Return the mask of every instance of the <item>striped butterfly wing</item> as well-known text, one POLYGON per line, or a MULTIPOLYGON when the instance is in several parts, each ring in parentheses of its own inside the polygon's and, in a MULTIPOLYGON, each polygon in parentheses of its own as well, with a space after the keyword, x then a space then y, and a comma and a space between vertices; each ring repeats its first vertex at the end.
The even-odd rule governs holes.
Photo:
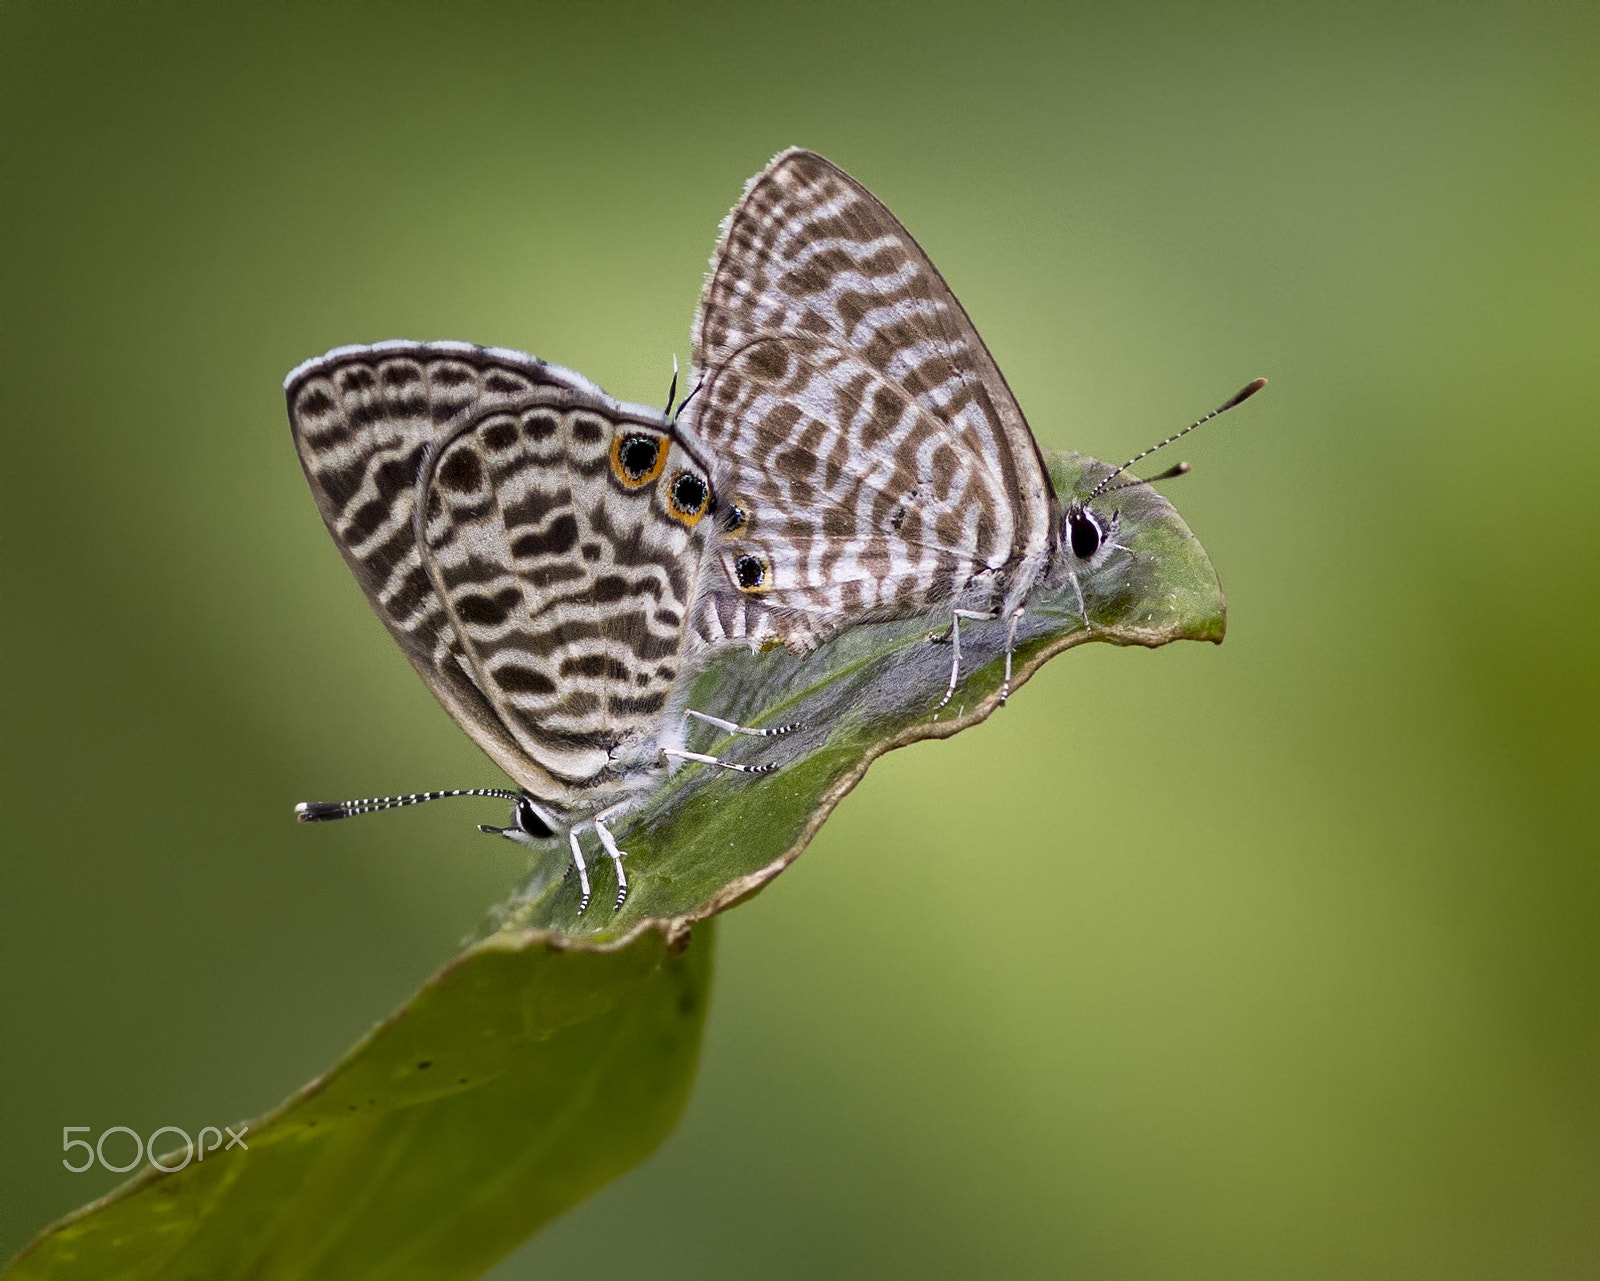
POLYGON ((627 786, 630 765, 644 765, 680 668, 689 611, 704 554, 712 496, 706 472, 656 410, 619 404, 577 375, 517 353, 455 344, 392 344, 335 351, 294 371, 286 385, 296 445, 324 521, 374 609, 442 704, 487 754, 533 795, 568 807, 627 786))
POLYGON ((844 624, 913 613, 950 600, 960 585, 1006 560, 1016 525, 1004 491, 949 424, 924 409, 905 391, 866 364, 826 343, 803 337, 769 337, 750 342, 728 361, 701 394, 709 397, 701 411, 732 471, 737 496, 716 550, 725 586, 706 594, 696 626, 707 640, 778 638, 798 649, 809 648, 844 624))
POLYGON ((973 572, 998 573, 1049 555, 1054 497, 1037 445, 1002 375, 955 296, 909 233, 878 200, 836 166, 811 152, 783 152, 752 182, 724 226, 694 327, 695 361, 703 386, 687 412, 693 427, 727 470, 726 496, 748 515, 742 554, 772 562, 774 584, 757 599, 735 579, 748 624, 804 644, 851 620, 848 575, 916 562, 933 574, 909 594, 902 574, 885 608, 910 612, 960 592, 973 572), (873 513, 904 507, 923 529, 920 547, 895 539, 873 513), (860 486, 838 491, 834 463, 841 451, 866 455, 860 486), (824 496, 822 507, 807 512, 802 502, 765 506, 774 483, 824 496), (980 502, 984 515, 957 529, 948 512, 970 500, 980 502), (848 527, 856 543, 845 557, 831 557, 827 548, 848 527), (769 373, 781 366, 803 382, 798 388, 769 373), (785 392, 812 393, 804 403, 785 403, 785 392), (787 562, 797 567, 791 579, 779 572, 787 562))

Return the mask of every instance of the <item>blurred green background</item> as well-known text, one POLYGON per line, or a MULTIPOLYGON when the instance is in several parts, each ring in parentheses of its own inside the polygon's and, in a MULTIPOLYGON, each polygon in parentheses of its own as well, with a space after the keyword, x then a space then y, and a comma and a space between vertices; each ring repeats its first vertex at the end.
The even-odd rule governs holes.
POLYGON ((498 782, 371 617, 316 517, 291 447, 278 384, 291 365, 338 343, 441 336, 514 346, 582 371, 621 398, 661 402, 720 218, 772 152, 803 143, 844 164, 906 220, 969 308, 1044 442, 1119 460, 1265 373, 1270 391, 1185 445, 1197 473, 1170 491, 1217 564, 1232 607, 1226 645, 1069 653, 982 728, 881 761, 790 874, 726 920, 701 1076, 683 1126, 654 1159, 508 1258, 497 1280, 548 1275, 1181 1278, 1572 1278, 1600 1273, 1600 840, 1596 840, 1600 275, 1600 19, 1577 2, 1560 5, 273 5, 7 3, 0 11, 0 379, 5 834, 0 879, 0 1256, 117 1179, 61 1169, 61 1128, 220 1124, 263 1112, 324 1067, 443 961, 522 870, 514 848, 476 836, 465 804, 316 830, 289 821, 294 800, 498 782))

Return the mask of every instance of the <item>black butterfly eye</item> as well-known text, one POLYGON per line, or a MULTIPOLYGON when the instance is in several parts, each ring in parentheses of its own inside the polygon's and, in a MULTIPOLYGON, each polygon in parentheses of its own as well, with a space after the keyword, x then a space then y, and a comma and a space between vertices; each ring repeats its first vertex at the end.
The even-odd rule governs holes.
POLYGON ((1099 549, 1103 539, 1103 532, 1099 523, 1093 514, 1086 509, 1075 509, 1068 512, 1066 519, 1068 539, 1073 555, 1081 560, 1089 560, 1099 549))
POLYGON ((515 801, 512 819, 516 828, 528 835, 538 838, 553 836, 552 830, 539 814, 531 802, 525 797, 520 797, 515 801))

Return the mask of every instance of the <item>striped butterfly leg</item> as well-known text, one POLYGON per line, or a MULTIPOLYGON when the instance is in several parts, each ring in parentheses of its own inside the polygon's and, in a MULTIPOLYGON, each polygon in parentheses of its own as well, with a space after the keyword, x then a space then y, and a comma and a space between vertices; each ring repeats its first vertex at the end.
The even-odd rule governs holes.
MULTIPOLYGON (((935 710, 943 709, 951 700, 959 682, 961 656, 959 624, 961 620, 990 621, 998 619, 1001 615, 999 610, 987 611, 952 609, 952 622, 944 634, 930 634, 929 640, 942 644, 947 638, 952 645, 952 668, 946 691, 935 710)), ((1011 688, 1015 639, 1025 610, 1019 607, 1012 614, 1008 622, 1004 655, 1005 663, 1004 677, 1000 692, 999 703, 1003 707, 1008 700, 1011 688)))
MULTIPOLYGON (((634 798, 629 798, 600 812, 590 822, 614 869, 617 882, 617 894, 612 911, 620 910, 628 897, 630 886, 622 861, 628 853, 621 849, 607 824, 634 804, 634 798)), ((582 823, 569 829, 568 840, 571 852, 571 868, 576 871, 579 880, 580 900, 577 915, 584 915, 591 901, 592 890, 588 866, 579 837, 582 823)))
MULTIPOLYGON (((578 876, 580 899, 576 915, 582 916, 586 912, 593 896, 588 866, 579 837, 580 824, 569 828, 567 834, 570 851, 569 871, 575 871, 578 876)), ((513 813, 514 826, 505 829, 480 824, 480 831, 504 836, 534 848, 543 848, 534 843, 554 833, 531 831, 522 826, 519 816, 513 813)), ((620 908, 627 892, 627 885, 620 861, 623 852, 617 849, 614 840, 596 817, 594 824, 608 853, 612 858, 618 874, 619 892, 616 907, 620 908)))
POLYGON ((1005 649, 1005 667, 999 702, 999 706, 1005 706, 1011 690, 1013 659, 1016 637, 1024 612, 1023 607, 1018 607, 1012 614, 1008 622, 1005 649))
MULTIPOLYGON (((553 837, 561 824, 556 815, 540 805, 526 792, 509 794, 513 802, 510 826, 502 827, 479 824, 479 831, 507 838, 536 851, 542 851, 547 848, 544 842, 553 837)), ((592 894, 587 864, 578 835, 580 823, 569 828, 567 834, 571 853, 570 870, 576 871, 579 880, 580 902, 577 915, 581 915, 587 910, 592 894)), ((626 884, 618 862, 617 867, 622 886, 618 901, 618 907, 626 893, 626 884)), ((615 847, 612 841, 607 853, 615 847)), ((607 833, 601 838, 605 845, 607 833)))
POLYGON ((741 726, 733 722, 691 709, 685 711, 686 717, 691 717, 712 725, 729 734, 736 734, 757 737, 782 737, 804 728, 802 723, 796 722, 774 728, 756 728, 741 726))
POLYGON ((757 775, 775 772, 779 767, 776 763, 760 765, 748 765, 726 761, 709 754, 670 748, 661 748, 661 755, 668 758, 698 762, 737 772, 757 775))
POLYGON ((591 898, 591 890, 586 863, 578 836, 577 828, 573 827, 568 834, 572 858, 572 866, 578 874, 580 889, 580 900, 577 915, 582 916, 587 909, 591 898))
MULTIPOLYGON (((804 727, 798 722, 771 728, 757 728, 741 726, 734 722, 689 708, 685 713, 686 720, 691 717, 719 728, 726 733, 766 738, 786 736, 804 727)), ((669 758, 695 761, 742 773, 763 774, 775 772, 779 768, 778 764, 745 765, 727 761, 711 755, 674 748, 661 748, 661 755, 669 758)))
POLYGON ((1083 619, 1086 631, 1092 627, 1087 612, 1087 608, 1080 581, 1075 569, 1068 565, 1068 575, 1076 600, 1080 617, 1083 619))
POLYGON ((634 803, 631 798, 600 812, 593 820, 595 831, 614 867, 617 883, 617 895, 613 908, 614 912, 621 909, 629 893, 630 887, 622 861, 627 852, 619 848, 614 836, 607 825, 609 821, 622 813, 634 803))
MULTIPOLYGON (((627 853, 619 849, 613 836, 604 822, 627 807, 626 802, 602 812, 592 820, 592 825, 615 869, 618 885, 618 892, 613 911, 620 909, 630 890, 621 860, 627 853)), ((582 824, 578 824, 569 829, 567 834, 570 851, 570 870, 577 873, 580 897, 576 915, 581 916, 586 913, 592 898, 592 888, 588 865, 579 836, 582 824)), ((512 829, 497 829, 486 827, 481 829, 520 839, 512 829)))
MULTIPOLYGON (((928 639, 936 643, 944 643, 947 639, 952 646, 952 660, 951 671, 946 691, 936 707, 936 711, 943 709, 952 700, 959 681, 961 660, 960 633, 960 623, 963 619, 977 621, 992 621, 1000 616, 999 611, 977 611, 954 608, 952 612, 951 623, 944 633, 930 634, 928 639)), ((1007 673, 1006 690, 1009 691, 1010 651, 1008 643, 1007 656, 1007 673)))

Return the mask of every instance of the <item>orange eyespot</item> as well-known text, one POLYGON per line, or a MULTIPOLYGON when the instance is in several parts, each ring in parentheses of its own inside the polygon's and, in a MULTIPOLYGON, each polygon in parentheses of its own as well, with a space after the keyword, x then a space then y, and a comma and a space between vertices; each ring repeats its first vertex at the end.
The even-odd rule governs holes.
POLYGON ((619 434, 613 439, 611 451, 611 468, 616 479, 628 489, 641 488, 653 482, 660 474, 665 464, 667 452, 665 439, 642 432, 631 431, 619 434))
POLYGON ((689 471, 681 470, 676 472, 667 488, 668 503, 672 516, 692 527, 706 514, 711 502, 711 489, 703 478, 689 471))

